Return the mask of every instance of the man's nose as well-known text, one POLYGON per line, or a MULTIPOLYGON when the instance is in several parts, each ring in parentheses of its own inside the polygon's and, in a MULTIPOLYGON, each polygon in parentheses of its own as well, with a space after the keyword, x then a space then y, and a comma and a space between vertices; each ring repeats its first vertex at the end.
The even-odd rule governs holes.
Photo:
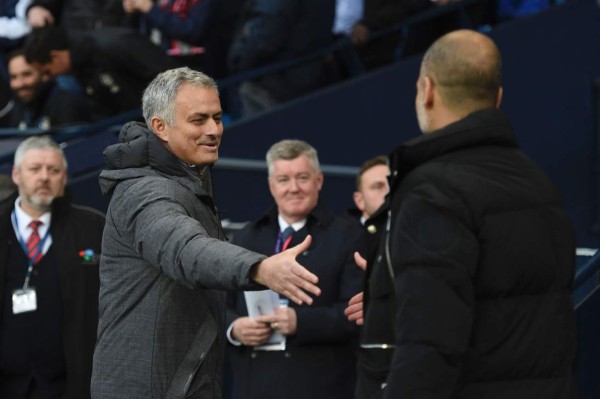
POLYGON ((289 187, 290 191, 298 191, 299 186, 297 180, 295 179, 290 179, 290 183, 289 187))
POLYGON ((43 180, 48 180, 49 176, 49 171, 45 168, 41 168, 38 177, 43 180))

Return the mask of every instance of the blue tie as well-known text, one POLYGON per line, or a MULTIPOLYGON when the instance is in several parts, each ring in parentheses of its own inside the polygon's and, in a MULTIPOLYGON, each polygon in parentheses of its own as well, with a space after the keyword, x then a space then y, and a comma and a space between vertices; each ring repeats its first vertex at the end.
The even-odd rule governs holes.
POLYGON ((295 232, 295 230, 290 226, 289 226, 281 233, 280 246, 280 252, 286 250, 289 244, 288 238, 289 239, 295 232))

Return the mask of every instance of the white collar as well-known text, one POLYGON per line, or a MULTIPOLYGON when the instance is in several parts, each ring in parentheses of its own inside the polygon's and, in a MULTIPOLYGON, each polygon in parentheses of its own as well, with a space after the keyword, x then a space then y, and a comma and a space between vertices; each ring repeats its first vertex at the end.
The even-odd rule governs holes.
POLYGON ((38 229, 38 233, 42 238, 47 232, 51 222, 51 213, 47 212, 37 218, 33 218, 28 214, 21 208, 20 203, 21 197, 19 196, 16 200, 14 206, 15 214, 18 226, 18 233, 15 228, 15 231, 22 237, 28 237, 31 233, 31 227, 28 226, 32 220, 36 219, 42 222, 42 225, 38 229))
POLYGON ((305 225, 307 221, 307 219, 305 218, 297 222, 291 224, 291 225, 286 222, 280 214, 278 214, 278 222, 280 227, 280 231, 282 232, 289 226, 291 226, 294 230, 295 231, 302 229, 305 225))

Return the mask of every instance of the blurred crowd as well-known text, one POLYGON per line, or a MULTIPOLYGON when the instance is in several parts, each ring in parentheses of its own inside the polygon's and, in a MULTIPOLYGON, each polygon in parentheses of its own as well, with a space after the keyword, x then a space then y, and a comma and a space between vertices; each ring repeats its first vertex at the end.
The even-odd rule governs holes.
POLYGON ((484 30, 496 22, 536 12, 550 5, 549 0, 483 0, 469 3, 464 10, 451 9, 450 5, 460 0, 164 0, 3 0, 0 5, 0 128, 46 129, 90 122, 139 108, 142 90, 157 73, 178 66, 188 66, 221 80, 228 77, 237 77, 230 85, 221 86, 225 113, 232 118, 252 115, 314 90, 382 66, 400 58, 424 51, 436 38, 447 32, 462 27, 484 30), (254 73, 257 68, 308 56, 337 43, 348 43, 327 54, 310 57, 306 61, 259 74, 254 73), (418 14, 445 7, 449 9, 448 13, 399 29, 399 25, 418 14))

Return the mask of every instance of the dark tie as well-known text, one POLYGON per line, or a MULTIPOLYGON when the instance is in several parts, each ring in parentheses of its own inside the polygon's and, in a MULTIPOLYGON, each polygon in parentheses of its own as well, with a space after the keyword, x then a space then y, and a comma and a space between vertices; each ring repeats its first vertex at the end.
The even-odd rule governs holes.
POLYGON ((40 237, 38 231, 38 229, 42 222, 38 220, 34 220, 30 222, 29 227, 31 227, 32 231, 26 243, 28 257, 33 264, 36 264, 42 258, 43 254, 41 248, 38 253, 38 248, 40 241, 40 237))
POLYGON ((289 226, 281 233, 280 246, 280 250, 279 252, 286 250, 290 244, 291 238, 295 232, 295 230, 290 226, 289 226))

